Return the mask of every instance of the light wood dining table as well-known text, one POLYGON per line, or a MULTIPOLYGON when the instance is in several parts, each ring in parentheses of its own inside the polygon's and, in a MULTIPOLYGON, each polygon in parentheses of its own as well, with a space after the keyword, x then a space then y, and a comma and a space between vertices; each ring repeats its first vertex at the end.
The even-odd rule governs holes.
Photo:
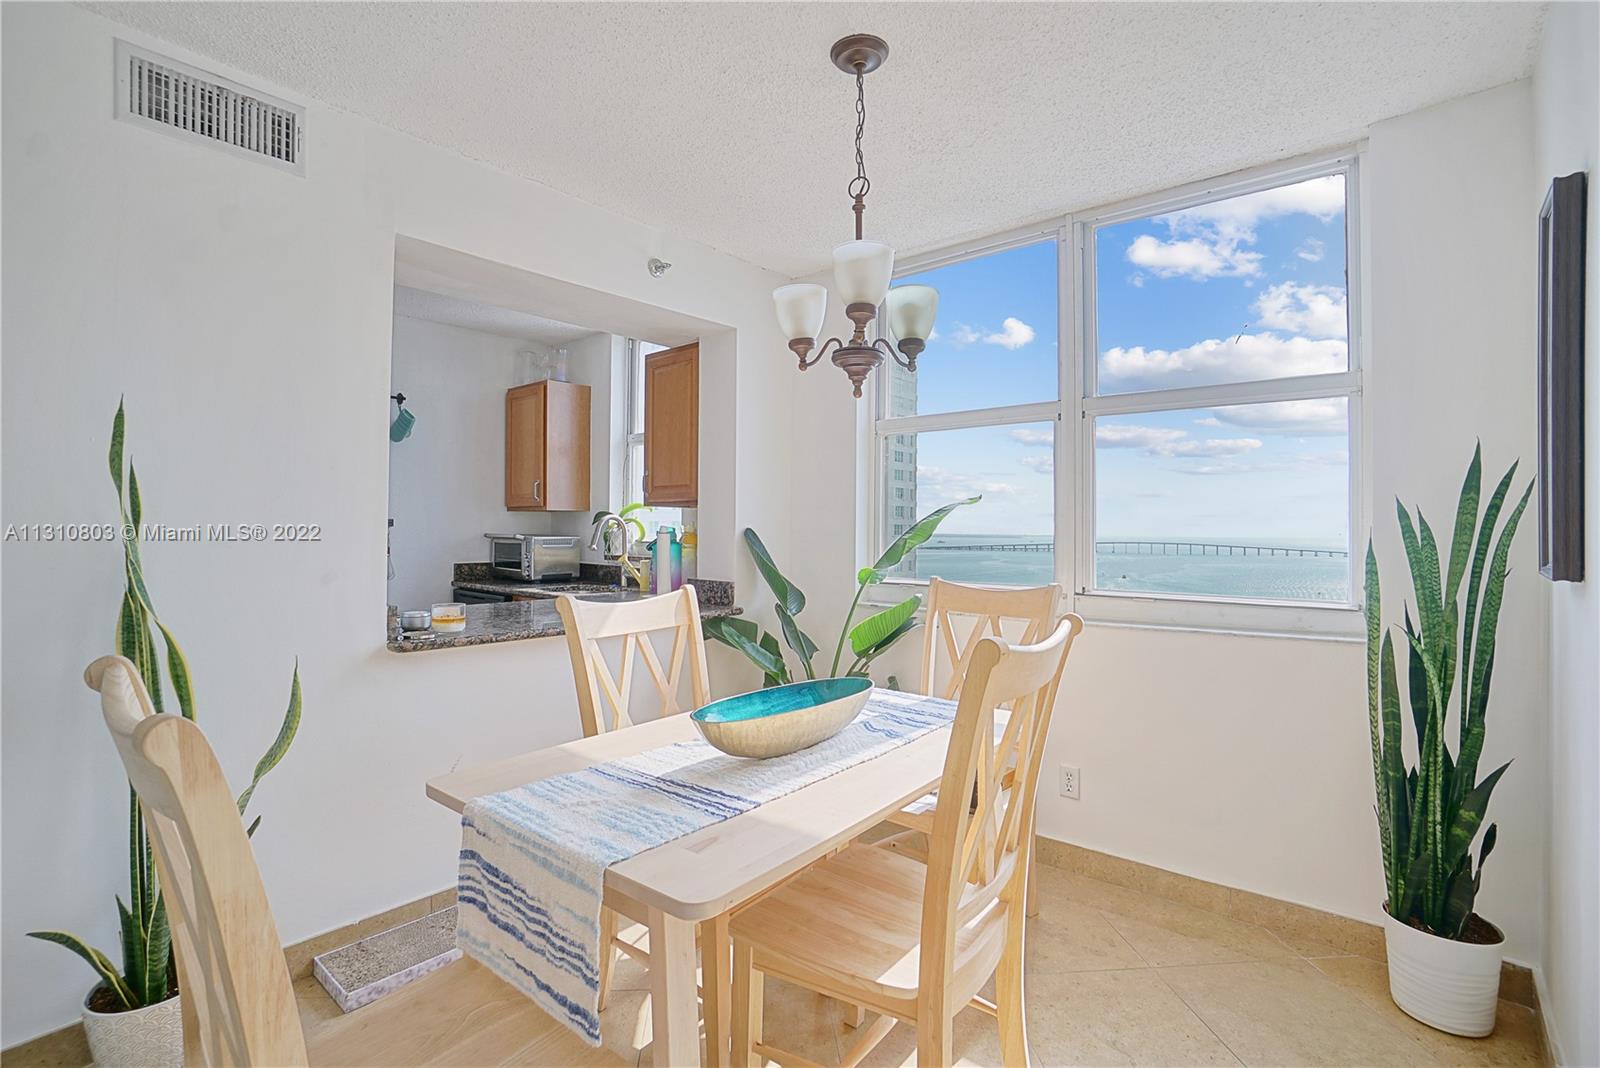
MULTIPOLYGON (((616 863, 605 871, 604 903, 623 912, 642 912, 648 917, 654 1065, 693 1068, 702 1064, 696 964, 696 926, 718 932, 714 945, 724 946, 730 911, 840 848, 939 783, 950 730, 942 727, 897 748, 751 810, 616 863)), ((686 715, 674 715, 430 779, 426 796, 459 813, 471 799, 699 736, 686 715)), ((703 954, 708 1064, 714 1067, 728 1063, 731 1003, 730 962, 714 951, 703 954)))

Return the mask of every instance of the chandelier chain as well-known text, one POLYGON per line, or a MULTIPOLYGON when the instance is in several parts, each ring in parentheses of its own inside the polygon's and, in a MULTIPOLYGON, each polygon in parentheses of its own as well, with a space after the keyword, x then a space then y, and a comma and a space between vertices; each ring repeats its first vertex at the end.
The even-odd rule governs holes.
POLYGON ((870 188, 870 181, 867 177, 864 160, 863 141, 866 118, 866 110, 864 98, 864 70, 858 65, 856 72, 857 100, 856 104, 857 122, 855 137, 855 152, 857 167, 857 176, 849 183, 848 192, 857 201, 863 200, 870 188))

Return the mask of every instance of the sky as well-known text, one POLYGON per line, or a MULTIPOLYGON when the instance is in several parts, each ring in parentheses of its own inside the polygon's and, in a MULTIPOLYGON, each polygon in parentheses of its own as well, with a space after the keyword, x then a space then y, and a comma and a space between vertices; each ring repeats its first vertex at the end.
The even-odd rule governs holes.
MULTIPOLYGON (((1095 233, 1097 377, 1101 395, 1347 370, 1343 176, 1318 178, 1164 215, 1104 226, 1095 233)), ((1096 424, 1096 537, 1241 541, 1253 544, 1345 544, 1348 472, 1345 401, 1329 399, 1106 417, 1096 424)), ((1057 399, 1057 246, 1048 241, 902 278, 939 288, 938 323, 915 375, 920 415, 1057 399)), ((1051 426, 1046 424, 923 433, 918 440, 918 513, 972 493, 984 493, 981 505, 955 513, 941 529, 949 533, 1051 534, 1053 507, 1051 426)))

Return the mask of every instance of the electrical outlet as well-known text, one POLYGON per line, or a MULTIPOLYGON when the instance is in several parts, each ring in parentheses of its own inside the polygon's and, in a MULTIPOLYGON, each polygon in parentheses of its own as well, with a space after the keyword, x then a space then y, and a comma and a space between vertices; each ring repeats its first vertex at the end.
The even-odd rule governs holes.
POLYGON ((1060 796, 1075 800, 1079 799, 1081 783, 1081 773, 1078 767, 1066 765, 1060 765, 1060 796))

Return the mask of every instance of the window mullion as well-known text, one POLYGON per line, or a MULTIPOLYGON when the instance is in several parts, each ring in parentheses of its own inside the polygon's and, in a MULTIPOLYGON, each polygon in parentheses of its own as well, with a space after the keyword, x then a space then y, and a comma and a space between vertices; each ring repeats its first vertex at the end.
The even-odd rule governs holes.
POLYGON ((1085 396, 1082 409, 1092 416, 1100 416, 1301 400, 1354 395, 1360 392, 1360 378, 1356 371, 1260 381, 1157 390, 1099 396, 1085 396))

